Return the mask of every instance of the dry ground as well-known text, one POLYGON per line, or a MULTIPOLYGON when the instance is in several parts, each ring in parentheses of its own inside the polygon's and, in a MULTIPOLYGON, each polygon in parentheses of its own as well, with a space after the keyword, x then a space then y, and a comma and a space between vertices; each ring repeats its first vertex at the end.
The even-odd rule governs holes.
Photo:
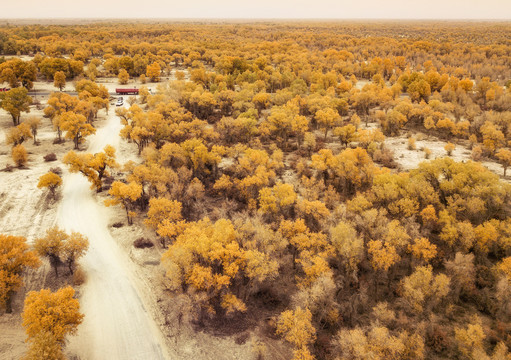
MULTIPOLYGON (((11 171, 0 171, 0 230, 2 234, 25 236, 30 244, 37 237, 44 233, 46 229, 54 225, 58 203, 49 197, 47 193, 37 188, 38 179, 52 167, 60 166, 59 161, 51 162, 44 162, 43 156, 52 152, 57 153, 57 158, 61 159, 64 154, 73 147, 72 142, 56 145, 52 144, 55 135, 48 119, 43 119, 37 138, 40 144, 34 145, 31 139, 23 144, 27 149, 29 154, 27 166, 21 169, 15 168, 11 171)), ((16 295, 13 302, 13 315, 5 314, 0 316, 0 359, 19 359, 26 349, 24 332, 22 327, 20 314, 23 306, 23 300, 27 291, 38 290, 44 287, 51 287, 52 282, 47 279, 50 266, 46 265, 39 269, 28 273, 25 279, 25 286, 16 295)), ((11 158, 11 146, 5 143, 5 131, 12 127, 12 121, 9 115, 2 110, 0 114, 0 169, 5 169, 7 165, 13 165, 11 158)), ((42 115, 42 111, 38 110, 33 107, 30 115, 42 115)))

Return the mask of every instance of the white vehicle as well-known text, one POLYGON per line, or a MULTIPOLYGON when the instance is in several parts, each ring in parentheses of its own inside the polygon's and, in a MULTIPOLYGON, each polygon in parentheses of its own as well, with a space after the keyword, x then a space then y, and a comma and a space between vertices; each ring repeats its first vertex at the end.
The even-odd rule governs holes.
POLYGON ((116 106, 122 106, 123 104, 123 97, 119 97, 117 100, 116 106))

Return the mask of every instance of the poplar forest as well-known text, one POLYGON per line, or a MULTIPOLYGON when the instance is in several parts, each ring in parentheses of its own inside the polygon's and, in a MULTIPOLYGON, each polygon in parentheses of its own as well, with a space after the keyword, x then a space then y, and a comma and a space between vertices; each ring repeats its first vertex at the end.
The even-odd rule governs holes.
POLYGON ((111 21, 58 24, 50 21, 37 24, 10 22, 0 26, 0 355, 0 359, 286 359, 300 360, 511 359, 511 177, 507 171, 511 164, 511 26, 510 22, 414 21, 206 21, 111 21), (135 94, 122 94, 123 89, 136 89, 135 94))

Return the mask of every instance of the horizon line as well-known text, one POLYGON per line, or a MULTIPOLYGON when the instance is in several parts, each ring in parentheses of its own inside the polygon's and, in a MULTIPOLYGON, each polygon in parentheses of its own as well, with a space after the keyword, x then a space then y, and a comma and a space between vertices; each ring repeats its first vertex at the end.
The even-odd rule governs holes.
POLYGON ((19 21, 42 20, 69 20, 92 21, 102 21, 115 20, 120 21, 125 20, 134 21, 132 20, 145 21, 334 21, 386 21, 456 21, 507 22, 511 22, 511 18, 415 18, 411 17, 405 18, 382 18, 370 17, 366 18, 360 17, 335 18, 321 17, 286 18, 246 17, 230 17, 226 18, 212 17, 170 17, 166 18, 158 17, 17 17, 1 18, 0 16, 0 21, 19 21))

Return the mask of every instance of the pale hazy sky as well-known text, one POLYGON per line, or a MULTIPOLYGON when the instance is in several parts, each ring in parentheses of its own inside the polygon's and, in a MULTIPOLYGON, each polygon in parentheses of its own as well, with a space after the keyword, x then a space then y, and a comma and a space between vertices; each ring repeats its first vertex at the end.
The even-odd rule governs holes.
POLYGON ((326 18, 330 19, 363 18, 419 19, 511 19, 511 0, 308 0, 156 0, 0 0, 0 18, 6 19, 11 18, 326 18))

